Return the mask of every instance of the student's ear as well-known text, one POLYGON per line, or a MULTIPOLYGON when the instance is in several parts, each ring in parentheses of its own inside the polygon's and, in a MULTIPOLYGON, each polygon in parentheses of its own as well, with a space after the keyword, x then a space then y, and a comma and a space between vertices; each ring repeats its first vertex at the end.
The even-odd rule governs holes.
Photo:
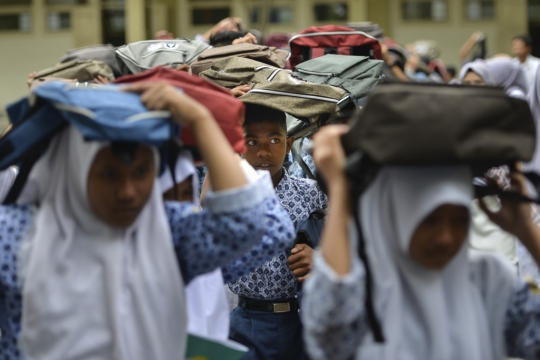
POLYGON ((286 141, 287 143, 287 151, 285 152, 289 153, 291 150, 293 143, 295 139, 295 137, 293 136, 289 136, 286 141))

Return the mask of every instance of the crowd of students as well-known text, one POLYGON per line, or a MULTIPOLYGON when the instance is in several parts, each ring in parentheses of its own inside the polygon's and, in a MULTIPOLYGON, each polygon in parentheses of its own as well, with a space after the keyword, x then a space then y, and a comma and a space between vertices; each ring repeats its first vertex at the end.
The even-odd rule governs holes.
MULTIPOLYGON (((531 204, 502 200, 497 213, 486 200, 473 198, 473 174, 465 166, 383 167, 357 204, 351 204, 351 183, 344 171, 347 158, 339 139, 349 130, 347 122, 324 126, 312 137, 313 153, 306 149, 311 141, 306 139, 302 156, 310 171, 325 181, 325 192, 290 155, 294 137, 288 135, 287 111, 246 103, 243 127, 246 151, 238 156, 209 109, 165 81, 121 85, 120 90, 138 95, 148 111, 168 111, 173 122, 192 132, 205 170, 196 169, 192 153, 181 151, 173 166, 163 169, 164 155, 156 146, 142 143, 125 147, 108 141, 87 141, 76 127, 70 124, 57 132, 31 170, 16 203, 0 206, 0 359, 17 360, 111 359, 148 360, 184 359, 188 332, 216 339, 231 339, 248 347, 244 360, 407 359, 502 359, 508 357, 537 359, 540 353, 540 289, 535 282, 522 280, 526 275, 540 281, 540 218, 531 204), (358 256, 358 233, 351 224, 357 213, 371 265, 372 294, 366 294, 366 267, 358 256), (313 214, 326 214, 320 242, 302 233, 306 224, 313 231, 313 214), (381 343, 370 323, 371 311, 377 314, 384 339, 381 343), (366 309, 365 297, 372 296, 374 309, 366 309)), ((526 36, 515 38, 516 60, 504 55, 489 59, 474 59, 462 67, 458 80, 453 78, 429 43, 421 42, 404 48, 390 39, 381 39, 386 78, 410 82, 440 82, 502 87, 509 96, 527 100, 535 119, 540 122, 540 71, 530 55, 532 43, 526 36)), ((240 19, 227 18, 197 39, 216 45, 263 42, 259 33, 242 29, 240 19)), ((485 176, 505 188, 526 194, 529 190, 522 174, 499 167, 485 176)), ((4 199, 18 173, 12 166, 0 174, 0 194, 4 199)), ((540 146, 531 162, 521 166, 540 172, 540 146)), ((243 85, 230 90, 231 96, 240 97, 251 90, 243 85)), ((166 31, 156 33, 156 39, 174 39, 173 35, 166 31)), ((99 86, 110 81, 99 77, 99 86)), ((177 70, 189 72, 189 65, 177 70)))

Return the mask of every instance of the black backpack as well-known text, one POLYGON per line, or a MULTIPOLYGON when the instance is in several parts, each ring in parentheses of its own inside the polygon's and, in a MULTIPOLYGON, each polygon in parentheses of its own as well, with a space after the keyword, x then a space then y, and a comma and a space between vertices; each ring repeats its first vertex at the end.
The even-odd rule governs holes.
MULTIPOLYGON (((517 161, 531 161, 536 145, 536 126, 529 107, 526 101, 506 96, 503 89, 491 87, 475 87, 433 84, 388 83, 381 85, 370 95, 364 108, 353 121, 349 132, 342 137, 342 143, 348 157, 345 171, 351 182, 352 211, 359 236, 358 254, 364 263, 366 271, 366 313, 376 342, 384 342, 384 335, 373 306, 372 277, 359 218, 358 200, 369 185, 375 178, 379 169, 384 165, 405 166, 453 165, 462 164, 471 166, 474 173, 481 176, 492 167, 506 165, 513 167, 517 161)), ((495 195, 516 200, 540 203, 539 199, 532 199, 510 191, 503 191, 495 186, 476 186, 478 195, 495 195)), ((536 188, 540 188, 540 177, 534 173, 523 173, 536 188)))

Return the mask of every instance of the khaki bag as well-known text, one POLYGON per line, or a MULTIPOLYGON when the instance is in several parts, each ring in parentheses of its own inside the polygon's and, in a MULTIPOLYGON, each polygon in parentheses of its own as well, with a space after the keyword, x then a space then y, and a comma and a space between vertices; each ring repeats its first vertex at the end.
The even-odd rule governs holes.
POLYGON ((230 57, 215 62, 210 69, 200 73, 201 77, 227 88, 232 88, 246 84, 252 89, 239 99, 246 103, 261 105, 276 109, 297 117, 305 117, 309 118, 316 117, 322 114, 331 114, 338 111, 337 105, 344 96, 345 91, 337 87, 312 83, 295 77, 290 71, 274 67, 249 59, 237 57, 230 57))
POLYGON ((230 45, 221 47, 213 48, 205 50, 191 66, 191 70, 193 74, 197 75, 206 70, 210 69, 213 63, 218 60, 229 57, 243 57, 264 63, 275 67, 284 68, 289 57, 289 51, 267 46, 257 45, 246 43, 242 43, 240 44, 230 45))
POLYGON ((79 82, 93 82, 96 76, 100 75, 106 78, 110 81, 114 81, 114 77, 112 69, 104 62, 93 60, 74 60, 64 63, 58 64, 52 67, 39 71, 33 78, 28 80, 28 85, 31 86, 36 82, 40 82, 45 78, 57 78, 75 80, 79 82))

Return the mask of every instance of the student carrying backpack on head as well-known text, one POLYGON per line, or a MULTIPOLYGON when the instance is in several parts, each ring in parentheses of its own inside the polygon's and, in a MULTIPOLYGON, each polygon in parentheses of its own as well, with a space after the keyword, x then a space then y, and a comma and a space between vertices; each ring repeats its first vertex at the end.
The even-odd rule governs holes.
POLYGON ((382 359, 502 359, 508 356, 535 360, 540 350, 540 298, 537 285, 520 281, 511 265, 496 255, 468 249, 468 236, 471 219, 470 207, 476 191, 482 209, 493 222, 520 239, 540 265, 540 230, 532 220, 529 201, 540 202, 527 197, 526 178, 540 186, 537 174, 523 173, 514 168, 511 175, 511 189, 505 192, 497 186, 473 186, 474 172, 507 162, 525 161, 532 157, 535 145, 534 124, 528 106, 523 100, 508 98, 500 88, 461 88, 443 85, 394 84, 380 87, 371 97, 360 116, 350 130, 345 126, 324 128, 315 137, 314 159, 319 173, 327 185, 331 206, 321 242, 321 251, 315 254, 313 271, 304 288, 303 318, 308 351, 312 359, 382 359), (413 110, 427 98, 436 103, 443 98, 448 104, 461 104, 460 116, 446 116, 446 107, 427 107, 420 112, 413 110), (500 197, 500 211, 492 212, 484 201, 484 196, 494 194, 500 197))
MULTIPOLYGON (((36 102, 27 117, 17 121, 10 133, 0 140, 3 161, 17 152, 19 145, 11 142, 28 123, 36 125, 40 117, 59 117, 67 122, 53 134, 45 151, 40 153, 16 204, 0 207, 0 236, 5 256, 0 258, 0 326, 2 330, 0 347, 6 359, 78 359, 82 358, 119 359, 183 359, 185 354, 186 318, 184 287, 196 276, 231 262, 256 245, 265 231, 266 212, 271 209, 284 216, 271 189, 265 188, 263 177, 250 184, 240 169, 236 155, 211 114, 207 109, 174 87, 163 83, 136 84, 123 88, 82 89, 59 83, 49 83, 35 90, 36 102), (172 115, 173 121, 192 131, 202 155, 212 173, 213 192, 207 196, 207 210, 186 214, 184 204, 163 203, 157 180, 160 157, 157 149, 173 135, 171 123, 166 119, 172 115)), ((291 224, 284 221, 280 223, 287 234, 291 224)))
MULTIPOLYGON (((300 306, 297 296, 297 288, 310 274, 312 249, 318 240, 309 225, 302 236, 297 237, 296 245, 291 238, 290 246, 284 251, 277 253, 275 257, 250 273, 228 284, 231 291, 239 296, 239 305, 231 312, 231 325, 230 338, 247 346, 251 349, 242 359, 247 360, 261 359, 268 360, 300 360, 306 358, 302 338, 302 326, 299 315, 300 306)), ((247 152, 244 157, 255 169, 266 170, 270 173, 279 202, 287 211, 290 218, 299 230, 315 211, 327 209, 327 198, 313 180, 292 178, 282 166, 294 138, 287 138, 285 113, 264 106, 247 104, 244 127, 247 152)))

